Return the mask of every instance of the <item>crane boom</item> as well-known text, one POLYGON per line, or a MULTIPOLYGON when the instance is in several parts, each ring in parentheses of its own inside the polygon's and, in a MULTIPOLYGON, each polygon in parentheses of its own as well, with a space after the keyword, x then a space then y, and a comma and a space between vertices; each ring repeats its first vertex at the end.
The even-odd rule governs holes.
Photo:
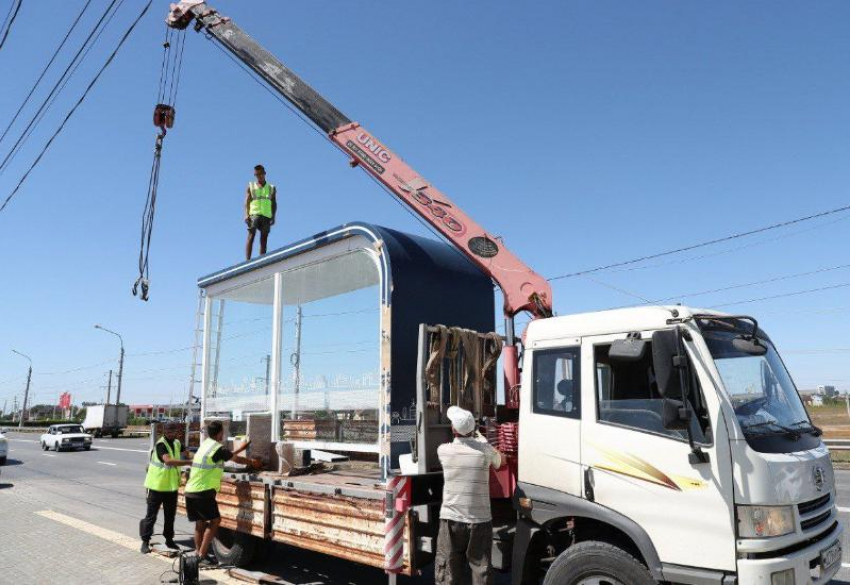
POLYGON ((203 30, 277 91, 308 119, 326 134, 332 142, 350 158, 352 166, 360 166, 382 184, 397 198, 424 219, 498 284, 503 293, 505 317, 510 318, 526 310, 535 318, 547 317, 552 315, 552 297, 550 284, 504 246, 502 242, 473 220, 439 190, 423 178, 399 156, 358 123, 351 120, 228 18, 223 17, 206 3, 198 0, 185 0, 172 5, 167 24, 173 28, 184 29, 194 20, 197 32, 203 30))

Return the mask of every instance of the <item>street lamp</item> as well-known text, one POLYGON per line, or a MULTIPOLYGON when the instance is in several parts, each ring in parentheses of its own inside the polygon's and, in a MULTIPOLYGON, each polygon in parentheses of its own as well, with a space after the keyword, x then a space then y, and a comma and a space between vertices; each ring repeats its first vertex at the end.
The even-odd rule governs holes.
POLYGON ((114 335, 118 337, 120 342, 120 350, 119 367, 117 387, 116 404, 120 404, 120 397, 122 385, 124 354, 125 354, 123 343, 123 339, 121 335, 96 323, 95 328, 114 335))
POLYGON ((32 369, 32 361, 30 357, 14 349, 10 350, 19 356, 23 357, 29 361, 29 367, 27 381, 23 403, 21 414, 18 427, 22 429, 24 418, 26 415, 28 396, 31 381, 32 369))

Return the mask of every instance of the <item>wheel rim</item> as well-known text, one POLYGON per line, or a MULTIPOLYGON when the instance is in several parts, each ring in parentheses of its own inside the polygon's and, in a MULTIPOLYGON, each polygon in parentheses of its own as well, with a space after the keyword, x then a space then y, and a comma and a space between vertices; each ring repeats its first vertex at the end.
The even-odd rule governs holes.
POLYGON ((592 575, 590 576, 584 577, 575 584, 577 585, 625 585, 620 580, 606 575, 592 575))

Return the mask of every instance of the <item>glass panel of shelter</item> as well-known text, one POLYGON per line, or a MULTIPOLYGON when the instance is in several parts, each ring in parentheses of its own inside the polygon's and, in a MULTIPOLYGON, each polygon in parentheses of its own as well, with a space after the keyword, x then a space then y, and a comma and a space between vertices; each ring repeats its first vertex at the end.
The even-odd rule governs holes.
POLYGON ((380 276, 373 253, 359 249, 282 272, 283 307, 280 328, 282 332, 279 381, 280 437, 285 440, 357 446, 359 451, 377 451, 381 387, 380 364, 381 319, 380 276))

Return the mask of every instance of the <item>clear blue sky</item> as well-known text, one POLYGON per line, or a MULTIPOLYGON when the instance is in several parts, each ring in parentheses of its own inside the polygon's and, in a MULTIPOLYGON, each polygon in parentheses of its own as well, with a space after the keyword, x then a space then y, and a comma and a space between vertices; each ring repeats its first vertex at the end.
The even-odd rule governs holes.
MULTIPOLYGON (((216 1, 215 5, 315 86, 350 117, 361 122, 544 275, 561 274, 693 243, 848 204, 850 175, 850 38, 846 33, 850 4, 843 2, 653 2, 649 3, 453 1, 378 3, 335 1, 300 3, 216 1)), ((253 165, 261 161, 279 188, 280 218, 270 238, 273 248, 346 221, 365 220, 420 234, 425 230, 362 174, 199 35, 189 32, 176 125, 166 140, 152 255, 152 301, 143 304, 129 294, 135 276, 140 221, 155 133, 150 121, 157 87, 167 1, 158 1, 0 221, 0 402, 23 390, 26 362, 9 351, 12 347, 33 356, 35 402, 51 402, 59 391, 72 391, 75 401, 100 399, 109 361, 117 358, 117 340, 91 327, 99 322, 124 334, 127 350, 124 398, 130 402, 179 400, 189 376, 190 351, 133 356, 192 345, 197 277, 241 260, 245 232, 241 206, 253 165)), ((850 263, 850 213, 650 263, 645 269, 596 274, 596 280, 655 299, 850 263)), ((776 340, 801 388, 829 382, 850 389, 848 352, 802 352, 850 347, 850 288, 727 307, 756 315, 776 340)), ((83 1, 25 2, 1 56, 0 122, 5 126, 83 1)), ((0 197, 5 197, 142 3, 127 3, 21 155, 0 178, 0 197)), ((850 269, 841 270, 681 300, 707 306, 850 282, 850 269)), ((588 279, 568 279, 554 283, 556 309, 562 314, 640 302, 588 279)))

